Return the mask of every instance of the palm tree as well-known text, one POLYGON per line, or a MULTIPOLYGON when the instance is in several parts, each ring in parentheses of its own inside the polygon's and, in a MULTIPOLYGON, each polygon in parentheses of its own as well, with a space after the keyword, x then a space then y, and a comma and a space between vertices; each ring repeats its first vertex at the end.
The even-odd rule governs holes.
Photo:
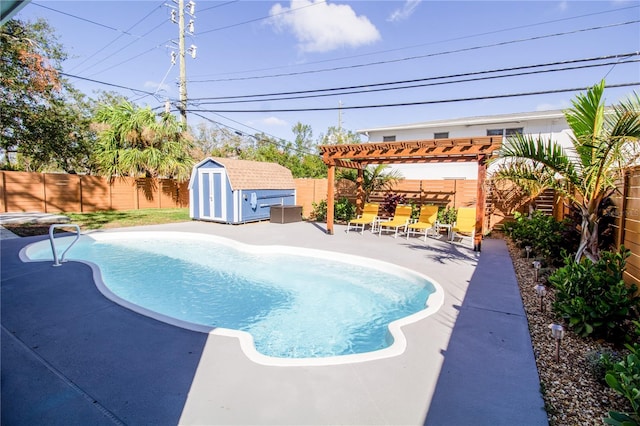
MULTIPOLYGON (((368 202, 371 193, 386 190, 390 190, 398 181, 403 179, 403 178, 400 172, 396 170, 389 172, 384 172, 389 166, 381 164, 382 165, 368 166, 364 169, 363 178, 363 188, 365 196, 364 201, 368 202)), ((357 177, 357 171, 354 169, 341 170, 339 177, 356 183, 357 177)))
POLYGON ((498 158, 502 160, 493 174, 493 179, 509 179, 533 196, 548 188, 553 188, 577 208, 581 216, 581 239, 575 258, 576 263, 584 256, 595 262, 599 259, 598 228, 601 217, 599 211, 602 201, 614 193, 616 180, 626 167, 637 164, 640 151, 638 144, 640 136, 640 96, 635 92, 626 100, 609 108, 605 108, 603 95, 605 84, 604 80, 587 90, 586 94, 578 94, 572 102, 572 107, 565 111, 566 120, 573 133, 571 138, 572 146, 566 149, 553 140, 529 135, 513 135, 503 147, 498 158))
POLYGON ((157 118, 151 108, 139 108, 125 100, 116 103, 102 105, 97 109, 94 119, 98 137, 95 152, 95 160, 101 173, 106 176, 128 176, 169 177, 181 180, 188 179, 194 161, 189 154, 191 143, 182 126, 173 115, 166 113, 157 118))

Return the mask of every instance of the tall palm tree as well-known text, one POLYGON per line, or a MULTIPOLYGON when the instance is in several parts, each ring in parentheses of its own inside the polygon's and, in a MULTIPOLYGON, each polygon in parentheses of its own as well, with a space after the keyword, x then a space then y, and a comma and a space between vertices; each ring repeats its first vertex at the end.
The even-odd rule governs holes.
POLYGON ((604 80, 587 90, 586 94, 578 94, 572 102, 572 107, 565 111, 566 120, 573 133, 571 138, 572 146, 566 149, 550 138, 535 137, 531 135, 513 135, 502 148, 498 160, 502 159, 493 175, 494 179, 509 179, 533 196, 548 188, 552 188, 571 202, 581 214, 581 240, 574 259, 578 261, 584 256, 595 262, 599 259, 598 228, 600 219, 599 208, 602 201, 614 193, 616 180, 625 168, 638 163, 640 151, 638 144, 640 136, 640 96, 634 92, 628 99, 606 109, 603 96, 605 85, 604 80))
POLYGON ((104 104, 97 109, 94 119, 98 136, 95 152, 95 160, 101 173, 109 177, 118 176, 143 176, 156 177, 160 176, 176 178, 180 180, 188 179, 194 160, 188 155, 191 143, 182 126, 173 115, 166 113, 157 118, 155 113, 149 108, 139 108, 124 99, 116 104, 104 104))

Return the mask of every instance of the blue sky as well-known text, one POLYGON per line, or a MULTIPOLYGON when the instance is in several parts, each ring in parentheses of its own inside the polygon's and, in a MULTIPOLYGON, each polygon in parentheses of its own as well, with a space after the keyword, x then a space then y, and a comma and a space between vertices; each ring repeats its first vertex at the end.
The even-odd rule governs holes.
MULTIPOLYGON (((573 67, 578 69, 454 83, 452 75, 497 71, 464 77, 505 75, 504 69, 565 61, 589 59, 640 51, 640 1, 369 1, 297 0, 293 1, 195 0, 194 36, 187 36, 186 45, 196 45, 197 58, 186 57, 189 109, 224 126, 249 134, 260 132, 291 141, 291 127, 297 122, 311 125, 316 138, 340 121, 344 129, 353 130, 460 117, 567 108, 576 92, 565 92, 491 99, 453 100, 587 87, 606 77, 608 86, 640 82, 640 67, 637 56, 522 69, 518 72, 573 67), (398 89, 398 82, 416 80, 412 88, 398 89), (352 88, 336 92, 327 89, 352 88)), ((178 40, 178 26, 171 22, 171 1, 62 1, 34 0, 15 17, 29 21, 42 16, 50 22, 71 57, 64 63, 64 73, 100 82, 71 78, 72 84, 89 95, 98 89, 118 91, 141 104, 162 108, 165 99, 178 99, 178 64, 171 65, 172 40, 178 40), (115 88, 102 83, 124 86, 128 89, 115 88)), ((636 86, 607 89, 606 95, 609 104, 640 88, 636 86)), ((200 116, 189 114, 189 125, 204 121, 200 116)))

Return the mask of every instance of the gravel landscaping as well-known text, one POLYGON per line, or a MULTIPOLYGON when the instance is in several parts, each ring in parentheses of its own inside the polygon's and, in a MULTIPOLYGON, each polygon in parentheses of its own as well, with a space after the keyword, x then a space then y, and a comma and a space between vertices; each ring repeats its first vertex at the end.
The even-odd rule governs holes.
POLYGON ((559 362, 555 362, 555 341, 551 336, 549 325, 558 322, 558 317, 550 310, 553 299, 553 291, 547 287, 548 292, 542 301, 546 311, 540 312, 540 299, 534 291, 535 281, 535 272, 532 266, 532 259, 528 259, 507 238, 507 242, 520 288, 524 306, 528 320, 531 338, 541 382, 541 386, 549 420, 550 426, 601 425, 608 411, 631 411, 626 399, 616 393, 604 383, 600 383, 595 377, 587 359, 588 353, 606 348, 613 350, 620 350, 605 342, 582 338, 568 330, 561 341, 559 362))

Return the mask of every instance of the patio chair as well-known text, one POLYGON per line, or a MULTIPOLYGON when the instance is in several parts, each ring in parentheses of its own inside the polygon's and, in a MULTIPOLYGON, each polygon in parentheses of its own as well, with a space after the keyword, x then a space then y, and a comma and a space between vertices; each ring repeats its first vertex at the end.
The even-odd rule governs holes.
POLYGON ((394 238, 396 238, 398 234, 398 230, 402 227, 406 232, 406 227, 410 220, 412 211, 412 207, 409 205, 397 205, 392 220, 379 222, 379 237, 382 233, 383 228, 386 228, 390 230, 393 228, 395 231, 394 238))
POLYGON ((429 231, 431 231, 435 234, 436 230, 436 226, 438 213, 438 206, 430 205, 426 205, 421 207, 419 217, 415 223, 411 223, 407 226, 407 230, 406 234, 408 240, 411 233, 424 233, 424 241, 426 242, 429 231))
POLYGON ((373 232, 375 222, 378 217, 379 203, 365 203, 362 214, 355 219, 350 220, 347 225, 347 232, 348 234, 353 224, 357 231, 359 225, 361 227, 360 235, 363 235, 364 231, 366 225, 370 225, 373 232))
POLYGON ((451 241, 453 241, 458 234, 463 234, 470 235, 473 242, 475 236, 476 220, 476 211, 475 207, 462 207, 458 209, 455 225, 453 225, 451 235, 451 241))

